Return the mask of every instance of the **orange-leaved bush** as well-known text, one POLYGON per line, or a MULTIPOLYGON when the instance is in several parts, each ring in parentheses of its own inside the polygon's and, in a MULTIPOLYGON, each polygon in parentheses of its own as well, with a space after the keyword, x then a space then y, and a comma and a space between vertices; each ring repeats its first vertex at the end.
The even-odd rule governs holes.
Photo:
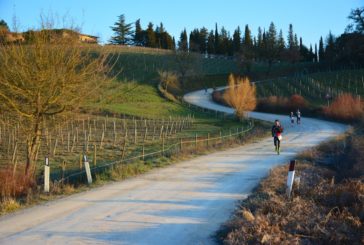
POLYGON ((236 116, 241 120, 244 116, 244 112, 254 110, 256 106, 257 102, 256 95, 256 89, 255 85, 250 83, 249 79, 236 76, 230 74, 228 79, 228 83, 229 87, 226 90, 224 94, 224 98, 227 104, 234 108, 236 116))
POLYGON ((289 102, 289 106, 293 109, 295 109, 306 108, 308 105, 308 103, 303 96, 297 94, 293 94, 290 98, 289 102))
POLYGON ((358 98, 354 98, 351 94, 347 93, 344 93, 336 98, 330 105, 324 108, 324 114, 327 116, 338 120, 351 121, 360 120, 363 115, 363 106, 361 100, 358 98))

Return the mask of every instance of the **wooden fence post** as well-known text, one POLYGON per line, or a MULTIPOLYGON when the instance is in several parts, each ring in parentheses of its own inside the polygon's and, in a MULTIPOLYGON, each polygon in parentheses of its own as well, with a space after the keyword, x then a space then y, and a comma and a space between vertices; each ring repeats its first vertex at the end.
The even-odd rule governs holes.
POLYGON ((195 137, 195 150, 197 150, 197 139, 198 137, 196 132, 195 137))
POLYGON ((83 156, 84 155, 80 154, 79 159, 79 168, 81 171, 83 167, 83 163, 82 160, 83 156))
POLYGON ((165 146, 165 138, 163 134, 162 139, 162 156, 164 156, 165 146))
POLYGON ((209 147, 209 146, 210 132, 209 134, 208 132, 207 137, 207 147, 209 147))
POLYGON ((180 150, 182 153, 183 146, 183 142, 181 137, 180 139, 180 150))
POLYGON ((142 149, 142 159, 144 162, 145 156, 145 147, 143 142, 142 149))
POLYGON ((97 164, 97 153, 96 142, 93 146, 94 150, 94 154, 93 163, 95 167, 97 164))

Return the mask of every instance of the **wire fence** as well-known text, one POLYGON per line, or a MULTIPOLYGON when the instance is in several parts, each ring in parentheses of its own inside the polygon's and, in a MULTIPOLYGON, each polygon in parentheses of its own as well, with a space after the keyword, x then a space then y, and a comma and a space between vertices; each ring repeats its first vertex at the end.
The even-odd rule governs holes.
MULTIPOLYGON (((196 133, 195 137, 181 138, 173 143, 167 145, 162 143, 161 148, 158 150, 151 152, 145 152, 144 146, 142 146, 141 154, 127 158, 113 161, 91 167, 91 172, 93 176, 106 170, 118 165, 131 163, 137 161, 143 161, 160 158, 161 157, 168 157, 179 154, 184 152, 193 151, 197 152, 204 149, 218 145, 222 145, 226 142, 238 138, 242 139, 244 135, 250 131, 254 128, 254 121, 249 121, 248 127, 237 128, 235 132, 231 130, 225 135, 221 132, 217 135, 211 137, 209 133, 205 136, 198 136, 196 133)), ((55 183, 74 183, 81 182, 86 180, 86 171, 87 170, 83 169, 79 171, 70 170, 72 171, 67 171, 63 170, 62 176, 59 180, 54 175, 52 179, 55 183)))
MULTIPOLYGON (((115 167, 124 164, 130 164, 139 161, 154 161, 164 157, 169 157, 187 152, 194 152, 198 153, 201 150, 223 145, 234 140, 243 140, 245 134, 252 130, 254 127, 254 120, 249 120, 247 124, 239 128, 230 129, 228 132, 219 131, 218 134, 212 135, 209 133, 202 135, 195 134, 195 137, 170 137, 167 139, 163 138, 159 144, 149 147, 143 143, 138 150, 134 152, 135 154, 128 157, 121 156, 118 160, 105 162, 96 164, 96 149, 92 157, 93 166, 90 169, 93 177, 115 167), (149 148, 150 152, 145 151, 149 148)), ((86 181, 86 172, 83 159, 88 159, 90 154, 84 152, 80 157, 80 170, 71 169, 67 171, 65 165, 59 173, 59 171, 51 175, 51 180, 56 184, 72 183, 73 184, 82 183, 86 181)), ((215 116, 217 118, 227 119, 228 118, 233 116, 223 112, 208 109, 191 104, 184 101, 183 104, 193 110, 215 116)), ((122 152, 126 152, 124 148, 122 152)))

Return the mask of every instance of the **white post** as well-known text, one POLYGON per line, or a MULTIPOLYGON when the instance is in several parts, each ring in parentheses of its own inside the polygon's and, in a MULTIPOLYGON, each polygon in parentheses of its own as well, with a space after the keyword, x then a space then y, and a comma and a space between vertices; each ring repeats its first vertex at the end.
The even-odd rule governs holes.
POLYGON ((50 190, 49 186, 50 174, 49 159, 47 155, 45 158, 44 178, 44 192, 49 193, 49 188, 50 190))
POLYGON ((295 171, 294 169, 296 160, 295 162, 295 160, 291 160, 290 162, 288 175, 287 180, 287 194, 289 199, 291 194, 291 193, 294 180, 295 171))
POLYGON ((84 165, 86 172, 88 184, 92 184, 92 177, 90 167, 86 154, 85 153, 83 157, 84 165))

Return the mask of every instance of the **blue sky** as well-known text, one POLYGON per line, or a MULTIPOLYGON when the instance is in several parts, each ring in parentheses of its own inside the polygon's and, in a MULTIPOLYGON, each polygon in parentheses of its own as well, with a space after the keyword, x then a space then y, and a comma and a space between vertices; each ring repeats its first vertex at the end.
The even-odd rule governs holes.
POLYGON ((293 23, 294 31, 302 37, 305 45, 314 44, 321 36, 325 37, 330 30, 335 36, 343 33, 346 26, 349 22, 347 16, 352 8, 364 6, 364 0, 238 0, 210 0, 206 1, 188 0, 181 1, 163 0, 140 0, 136 1, 112 0, 97 1, 92 0, 0 0, 0 19, 4 19, 12 28, 15 15, 20 30, 39 27, 41 12, 46 15, 50 13, 58 19, 59 27, 62 27, 62 18, 67 15, 68 23, 72 22, 81 27, 83 33, 99 36, 102 42, 107 42, 112 34, 110 27, 117 19, 118 15, 125 14, 127 22, 133 22, 140 17, 144 29, 150 21, 156 24, 162 22, 167 30, 178 40, 180 32, 185 27, 189 33, 193 28, 204 26, 209 29, 213 29, 217 21, 219 28, 223 25, 231 34, 238 25, 242 28, 248 23, 255 36, 258 26, 268 29, 271 20, 275 23, 278 30, 282 29, 286 37, 289 23, 293 23))

